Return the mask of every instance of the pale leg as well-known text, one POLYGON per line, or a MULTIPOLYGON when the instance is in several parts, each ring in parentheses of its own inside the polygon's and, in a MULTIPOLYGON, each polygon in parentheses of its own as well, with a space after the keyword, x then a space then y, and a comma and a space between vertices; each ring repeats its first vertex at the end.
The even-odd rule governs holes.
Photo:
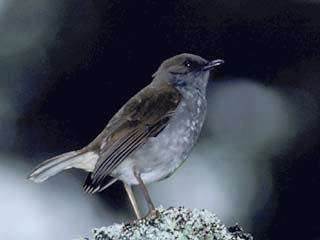
POLYGON ((140 219, 141 217, 140 211, 139 210, 138 205, 133 192, 131 186, 125 183, 124 182, 124 186, 129 198, 131 204, 135 213, 137 219, 140 219))
POLYGON ((139 184, 139 188, 140 187, 142 191, 146 201, 148 205, 149 212, 148 215, 152 214, 152 213, 155 209, 155 208, 152 201, 150 196, 145 185, 144 184, 140 176, 141 175, 135 172, 135 176, 137 179, 139 184))

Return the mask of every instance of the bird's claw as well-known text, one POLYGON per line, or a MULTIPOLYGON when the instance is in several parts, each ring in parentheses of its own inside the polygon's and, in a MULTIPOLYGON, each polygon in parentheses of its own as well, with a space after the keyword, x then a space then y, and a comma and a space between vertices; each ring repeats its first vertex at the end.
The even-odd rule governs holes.
POLYGON ((152 210, 144 217, 142 218, 148 220, 152 220, 159 217, 160 216, 160 212, 158 210, 154 209, 152 210))

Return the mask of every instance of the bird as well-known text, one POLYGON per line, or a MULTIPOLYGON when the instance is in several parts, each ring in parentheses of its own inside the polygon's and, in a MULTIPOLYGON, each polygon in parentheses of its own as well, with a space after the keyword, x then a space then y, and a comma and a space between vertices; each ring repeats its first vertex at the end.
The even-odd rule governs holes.
POLYGON ((147 216, 154 214, 155 208, 145 185, 149 183, 165 179, 172 175, 186 160, 198 138, 205 119, 207 107, 206 90, 211 70, 225 62, 220 59, 209 61, 197 55, 186 53, 181 53, 163 61, 152 77, 151 83, 129 99, 111 119, 100 134, 86 146, 79 150, 71 151, 51 158, 39 164, 27 178, 32 181, 38 183, 42 182, 65 169, 76 168, 89 172, 84 184, 84 190, 89 193, 101 192, 117 181, 122 181, 137 219, 143 218, 133 193, 132 186, 139 185, 149 209, 147 216))

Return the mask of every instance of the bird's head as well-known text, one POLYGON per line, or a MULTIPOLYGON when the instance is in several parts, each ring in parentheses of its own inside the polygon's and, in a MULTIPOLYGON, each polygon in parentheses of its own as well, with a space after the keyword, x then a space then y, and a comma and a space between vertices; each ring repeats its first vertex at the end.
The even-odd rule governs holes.
POLYGON ((221 64, 225 61, 218 59, 212 61, 208 61, 200 56, 195 55, 186 53, 182 53, 163 61, 159 68, 153 75, 155 81, 166 81, 178 88, 182 88, 187 86, 191 86, 205 88, 207 84, 209 76, 210 70, 221 64))

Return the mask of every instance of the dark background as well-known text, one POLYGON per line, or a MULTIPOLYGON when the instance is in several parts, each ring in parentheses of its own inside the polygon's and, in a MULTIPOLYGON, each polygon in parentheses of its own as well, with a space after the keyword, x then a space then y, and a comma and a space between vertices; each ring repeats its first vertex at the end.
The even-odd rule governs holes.
MULTIPOLYGON (((74 0, 63 3, 39 6, 35 1, 29 1, 19 11, 15 8, 19 1, 3 4, 5 8, 0 19, 4 28, 0 29, 0 67, 2 71, 0 78, 6 104, 1 116, 1 152, 17 155, 29 164, 26 171, 47 157, 82 147, 91 141, 104 127, 113 114, 134 94, 149 83, 152 75, 163 60, 176 54, 187 52, 197 54, 207 59, 222 58, 227 63, 216 71, 209 88, 214 89, 215 84, 232 84, 237 79, 247 79, 268 89, 275 89, 283 94, 294 111, 292 119, 295 123, 295 133, 281 147, 286 151, 278 151, 268 157, 272 187, 270 199, 250 216, 250 224, 239 222, 258 239, 303 239, 320 240, 319 195, 320 184, 319 108, 320 1, 261 1, 253 0, 231 1, 221 0, 131 1, 99 0, 85 1, 74 0), (29 44, 18 39, 24 37, 33 41, 29 44), (13 30, 11 38, 4 38, 13 30), (21 37, 20 32, 26 33, 21 37)), ((129 209, 121 184, 117 184, 97 197, 111 208, 129 209)), ((259 201, 259 196, 264 190, 263 183, 258 183, 260 189, 253 201, 259 201)), ((82 183, 86 174, 71 173, 82 183)))

